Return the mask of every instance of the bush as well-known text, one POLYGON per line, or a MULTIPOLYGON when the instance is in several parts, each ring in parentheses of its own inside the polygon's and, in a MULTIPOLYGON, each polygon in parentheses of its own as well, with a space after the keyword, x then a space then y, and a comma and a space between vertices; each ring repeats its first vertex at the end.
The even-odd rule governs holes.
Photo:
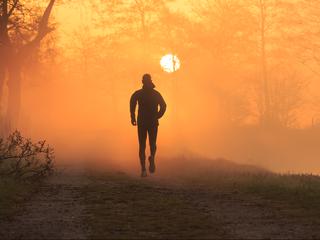
POLYGON ((22 137, 19 131, 15 131, 6 139, 0 137, 0 176, 8 176, 13 177, 17 179, 28 179, 45 177, 51 174, 54 168, 53 164, 54 156, 54 150, 45 141, 41 141, 34 143, 29 139, 22 137))

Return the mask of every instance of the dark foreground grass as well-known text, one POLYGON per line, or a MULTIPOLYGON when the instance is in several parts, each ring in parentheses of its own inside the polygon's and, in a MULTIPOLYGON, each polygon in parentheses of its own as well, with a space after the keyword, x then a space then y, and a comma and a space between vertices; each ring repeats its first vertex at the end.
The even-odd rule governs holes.
POLYGON ((271 201, 279 201, 286 204, 290 204, 303 210, 309 210, 320 216, 320 207, 319 203, 320 195, 320 177, 315 175, 303 174, 278 174, 266 171, 265 172, 261 171, 257 173, 251 172, 236 172, 238 171, 229 172, 224 170, 222 171, 212 171, 210 174, 206 173, 200 173, 186 178, 186 183, 193 185, 201 185, 205 188, 215 191, 232 191, 250 195, 258 196, 271 201))
POLYGON ((110 174, 99 178, 94 178, 92 184, 89 184, 85 190, 86 205, 92 216, 88 220, 92 235, 89 238, 110 239, 186 239, 194 238, 199 239, 225 236, 213 221, 208 212, 202 211, 191 201, 188 195, 184 191, 153 183, 146 180, 142 180, 123 175, 110 174))
POLYGON ((308 174, 279 174, 271 172, 265 169, 249 165, 239 164, 223 159, 200 161, 196 161, 193 159, 183 159, 183 161, 175 161, 184 163, 177 168, 172 165, 168 175, 174 176, 188 185, 198 186, 215 191, 233 191, 246 194, 259 196, 272 201, 281 201, 288 204, 292 204, 303 209, 315 211, 320 215, 320 205, 318 202, 320 198, 320 176, 308 174))
POLYGON ((1 177, 0 180, 0 220, 7 218, 14 215, 16 211, 20 209, 22 204, 35 192, 39 185, 38 183, 33 183, 25 181, 19 181, 14 179, 10 177, 1 177))
POLYGON ((267 174, 263 175, 254 175, 246 178, 241 181, 239 185, 240 189, 248 193, 253 194, 259 195, 267 199, 276 200, 288 203, 307 210, 313 211, 320 214, 320 207, 319 203, 320 195, 320 177, 312 175, 294 175, 288 174, 284 175, 276 174, 267 174))

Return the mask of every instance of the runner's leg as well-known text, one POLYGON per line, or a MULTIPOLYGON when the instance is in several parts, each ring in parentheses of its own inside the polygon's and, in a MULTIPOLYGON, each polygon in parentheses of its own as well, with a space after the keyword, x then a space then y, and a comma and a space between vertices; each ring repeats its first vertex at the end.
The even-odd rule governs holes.
POLYGON ((141 167, 142 171, 145 171, 145 158, 146 158, 145 154, 146 144, 147 132, 147 128, 144 126, 138 125, 138 129, 139 147, 139 155, 141 167))
POLYGON ((150 151, 149 163, 150 163, 149 167, 149 171, 150 173, 154 173, 155 171, 155 161, 156 147, 157 132, 158 126, 151 126, 153 127, 149 127, 148 130, 149 139, 150 151))
POLYGON ((152 127, 148 127, 149 142, 150 148, 150 153, 152 158, 154 158, 156 153, 156 148, 157 150, 156 144, 158 128, 158 126, 150 126, 152 127))

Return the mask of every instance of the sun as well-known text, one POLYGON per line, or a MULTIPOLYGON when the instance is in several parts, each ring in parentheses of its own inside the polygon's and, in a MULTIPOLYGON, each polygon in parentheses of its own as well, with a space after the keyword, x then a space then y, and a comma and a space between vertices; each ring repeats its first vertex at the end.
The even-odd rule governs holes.
POLYGON ((160 61, 160 64, 162 68, 165 72, 172 73, 180 69, 181 64, 179 58, 177 56, 170 53, 162 57, 160 61))

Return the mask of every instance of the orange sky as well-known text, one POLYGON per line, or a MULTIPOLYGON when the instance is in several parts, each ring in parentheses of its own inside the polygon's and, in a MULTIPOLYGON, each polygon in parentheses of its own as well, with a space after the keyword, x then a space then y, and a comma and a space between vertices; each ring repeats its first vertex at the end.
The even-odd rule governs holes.
MULTIPOLYGON (((59 50, 62 56, 68 56, 72 66, 71 70, 55 76, 50 87, 52 106, 55 110, 45 108, 43 113, 34 119, 39 122, 36 127, 43 123, 43 129, 53 132, 65 140, 60 144, 69 149, 73 143, 65 146, 67 138, 79 134, 79 146, 87 146, 88 139, 92 138, 93 143, 89 146, 95 148, 101 144, 101 148, 105 148, 108 142, 115 148, 124 144, 133 157, 135 153, 136 132, 129 123, 128 102, 131 93, 142 85, 140 81, 142 72, 148 67, 155 71, 154 78, 158 90, 164 95, 168 103, 168 111, 161 123, 161 131, 159 141, 160 146, 168 149, 172 152, 180 148, 184 150, 187 148, 204 156, 215 157, 222 156, 230 159, 247 161, 251 159, 258 160, 265 163, 269 156, 260 156, 260 145, 251 148, 252 142, 262 142, 263 150, 268 143, 272 148, 276 137, 267 135, 262 137, 258 133, 250 138, 250 134, 238 133, 225 124, 223 118, 226 95, 233 96, 239 83, 247 87, 246 82, 250 81, 244 69, 239 77, 237 72, 242 66, 234 65, 232 61, 226 61, 228 66, 219 63, 208 53, 213 47, 210 39, 203 38, 195 52, 188 51, 183 55, 178 55, 181 61, 181 69, 176 75, 165 74, 161 69, 159 64, 162 54, 167 54, 167 45, 158 50, 158 45, 151 47, 148 61, 143 61, 141 50, 144 46, 137 40, 120 46, 119 53, 130 56, 114 64, 106 56, 109 50, 106 46, 104 58, 92 63, 89 67, 89 73, 85 78, 81 63, 88 60, 79 53, 68 55, 68 47, 74 47, 73 37, 75 32, 83 34, 89 38, 95 34, 96 28, 92 27, 92 20, 93 12, 87 10, 88 0, 79 0, 73 3, 58 5, 54 8, 54 14, 57 25, 56 30, 59 50), (111 137, 102 141, 97 137, 100 132, 104 132, 104 137, 111 137), (112 98, 116 98, 117 108, 112 109, 112 98), (46 110, 51 114, 51 118, 42 120, 41 116, 47 116, 46 110), (115 131, 108 123, 119 127, 120 131, 115 131), (116 82, 117 88, 110 87, 112 81, 116 82), (179 127, 173 126, 178 119, 179 127), (124 60, 126 65, 120 66, 124 60), (178 147, 174 142, 180 142, 178 147), (97 64, 100 69, 96 71, 97 64), (122 78, 119 84, 118 78, 122 78), (179 97, 181 102, 176 101, 179 97)), ((309 126, 311 121, 309 106, 305 106, 299 117, 304 126, 309 126)), ((172 7, 177 10, 184 10, 191 6, 189 0, 181 0, 172 7)), ((312 86, 309 91, 318 95, 319 83, 314 76, 310 79, 312 86)), ((33 110, 35 103, 42 104, 33 98, 35 90, 31 88, 29 108, 33 110)), ((281 162, 283 150, 279 148, 279 154, 277 164, 281 162)), ((237 105, 238 98, 234 98, 235 106, 241 108, 241 104, 237 105)), ((45 94, 44 99, 48 94, 39 89, 40 94, 45 94)), ((177 46, 178 50, 185 51, 184 47, 177 46)), ((279 145, 289 139, 280 140, 279 145)), ((259 81, 259 77, 255 76, 255 81, 259 81)), ((240 47, 236 45, 236 52, 240 47)))
MULTIPOLYGON (((77 2, 70 3, 66 3, 62 5, 55 6, 55 16, 59 25, 59 31, 67 35, 71 35, 74 30, 79 30, 84 23, 89 25, 93 14, 89 7, 85 7, 89 4, 87 0, 77 0, 77 2)), ((190 7, 190 0, 177 0, 169 5, 173 9, 177 11, 187 11, 190 7)), ((96 0, 90 0, 91 2, 96 0)))

